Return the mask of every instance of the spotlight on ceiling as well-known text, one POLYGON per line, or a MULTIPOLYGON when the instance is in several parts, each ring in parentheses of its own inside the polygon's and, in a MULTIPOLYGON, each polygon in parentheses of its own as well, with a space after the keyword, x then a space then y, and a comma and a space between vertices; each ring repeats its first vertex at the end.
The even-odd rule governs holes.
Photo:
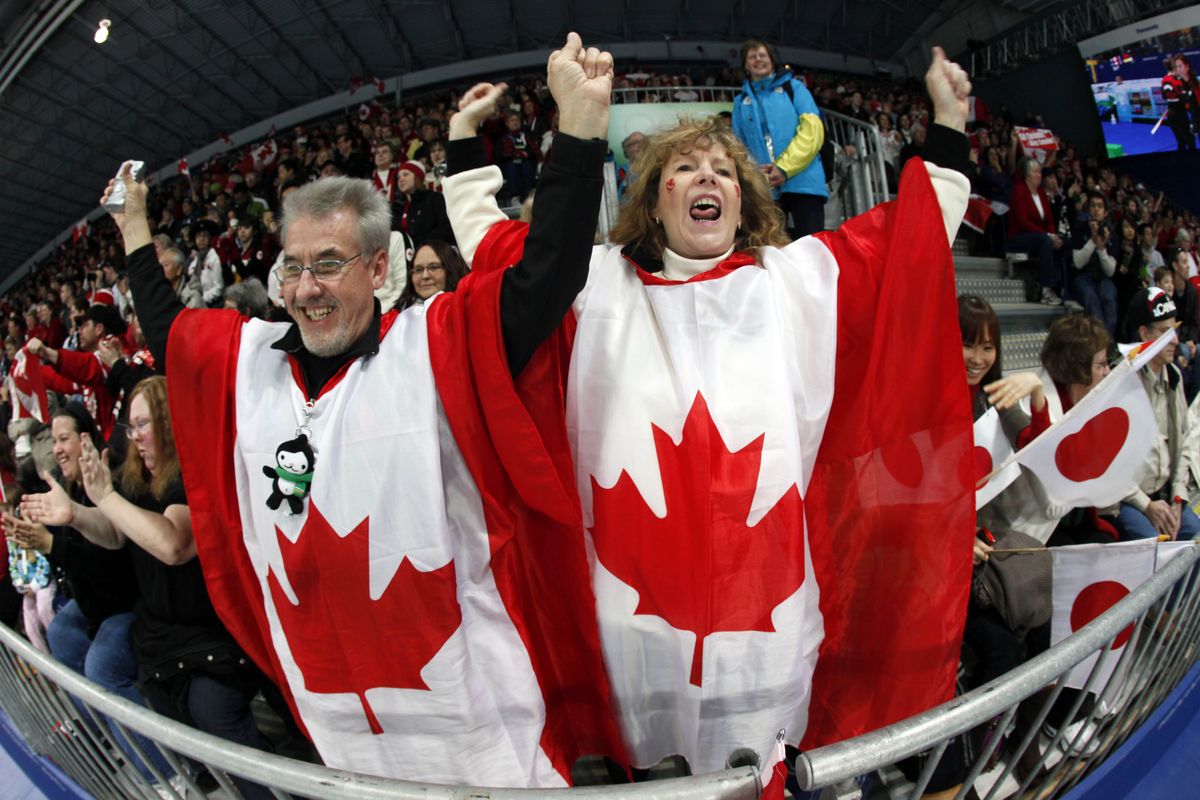
POLYGON ((98 44, 103 44, 108 40, 109 34, 109 30, 111 26, 111 20, 107 19, 102 19, 99 23, 98 27, 94 34, 94 41, 98 44))

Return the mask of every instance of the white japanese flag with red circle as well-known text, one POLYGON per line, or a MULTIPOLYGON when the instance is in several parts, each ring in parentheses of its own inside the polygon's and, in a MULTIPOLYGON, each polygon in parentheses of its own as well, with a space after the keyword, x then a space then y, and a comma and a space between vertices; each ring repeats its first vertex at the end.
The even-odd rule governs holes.
MULTIPOLYGON (((1151 538, 1135 542, 1050 548, 1053 570, 1053 611, 1051 625, 1051 646, 1065 639, 1102 614, 1134 590, 1155 572, 1157 542, 1151 538)), ((1122 650, 1132 633, 1132 624, 1119 633, 1110 646, 1110 650, 1100 671, 1091 685, 1093 691, 1101 691, 1120 659, 1122 650)), ((1066 678, 1066 686, 1082 689, 1100 654, 1096 653, 1079 663, 1066 678)))
POLYGON ((1065 506, 1107 506, 1120 501, 1134 489, 1138 472, 1158 435, 1157 423, 1137 371, 1174 338, 1174 332, 1169 332, 1124 360, 1058 422, 1019 452, 1017 461, 1032 472, 1041 483, 1050 502, 1065 506))
POLYGON ((989 408, 974 424, 974 475, 976 482, 976 509, 981 508, 1015 480, 1020 474, 1019 466, 1012 460, 1014 451, 1001 425, 998 413, 995 408, 989 408))

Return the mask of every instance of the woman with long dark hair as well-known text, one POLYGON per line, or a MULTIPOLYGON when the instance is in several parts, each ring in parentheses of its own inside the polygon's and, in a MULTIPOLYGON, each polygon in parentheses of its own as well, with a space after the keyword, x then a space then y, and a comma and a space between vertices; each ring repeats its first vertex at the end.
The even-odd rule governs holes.
POLYGON ((396 304, 397 310, 403 310, 412 305, 425 302, 440 292, 452 292, 468 271, 468 267, 456 249, 448 243, 440 240, 431 240, 422 245, 417 251, 409 268, 406 284, 396 304))

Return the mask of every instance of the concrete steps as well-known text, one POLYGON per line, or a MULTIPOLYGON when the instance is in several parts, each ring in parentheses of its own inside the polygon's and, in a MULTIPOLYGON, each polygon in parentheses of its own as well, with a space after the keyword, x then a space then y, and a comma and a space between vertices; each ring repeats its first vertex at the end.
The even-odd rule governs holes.
POLYGON ((1066 310, 1062 307, 1052 307, 1026 301, 1025 284, 1021 278, 1009 278, 1009 264, 1005 259, 965 255, 968 249, 957 239, 953 248, 956 277, 956 287, 959 294, 976 294, 987 300, 994 308, 1000 321, 1002 362, 1004 374, 1036 369, 1040 366, 1040 350, 1050 324, 1066 310))

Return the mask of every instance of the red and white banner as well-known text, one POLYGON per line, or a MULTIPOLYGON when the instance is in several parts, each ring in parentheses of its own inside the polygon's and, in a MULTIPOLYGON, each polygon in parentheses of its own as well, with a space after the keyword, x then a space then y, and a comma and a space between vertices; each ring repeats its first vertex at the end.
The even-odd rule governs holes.
POLYGON ((9 377, 14 419, 32 418, 46 424, 50 419, 47 394, 41 373, 41 359, 23 347, 16 355, 9 377))
POLYGON ((77 243, 80 238, 86 237, 89 231, 89 223, 85 217, 75 224, 72 229, 72 243, 77 243))
POLYGON ((977 121, 986 123, 990 121, 990 116, 988 108, 984 100, 973 95, 968 98, 968 122, 973 122, 977 121))
POLYGON ((775 744, 764 763, 760 772, 760 779, 762 786, 759 800, 784 800, 787 775, 786 750, 784 742, 785 731, 781 730, 777 736, 775 744))
POLYGON ((993 214, 1002 215, 1006 214, 1009 209, 1008 204, 995 200, 990 200, 980 195, 972 194, 969 198, 967 209, 962 224, 979 233, 983 233, 987 223, 993 214))
POLYGON ((180 158, 177 163, 177 174, 178 174, 190 177, 190 171, 187 159, 185 158, 180 158))
MULTIPOLYGON (((1051 624, 1051 646, 1059 643, 1102 614, 1134 590, 1152 575, 1155 569, 1157 542, 1151 538, 1135 542, 1050 548, 1053 570, 1053 612, 1051 624)), ((1119 662, 1122 650, 1132 634, 1132 624, 1114 638, 1103 665, 1090 686, 1095 691, 1101 691, 1119 662)), ((1078 689, 1083 688, 1098 658, 1098 652, 1079 663, 1066 678, 1066 686, 1078 689)))
POLYGON ((974 458, 972 463, 976 485, 976 509, 981 508, 1015 480, 1020 474, 1019 465, 1010 459, 1015 453, 1000 423, 999 415, 995 408, 990 408, 974 424, 974 458), (986 478, 986 483, 979 485, 986 478))
POLYGON ((256 169, 264 169, 275 163, 279 151, 273 138, 269 138, 252 150, 253 161, 256 169))
POLYGON ((1033 128, 1018 126, 1013 127, 1018 136, 1022 147, 1026 154, 1036 159, 1040 164, 1045 162, 1049 155, 1058 149, 1057 141, 1052 131, 1044 128, 1033 128))
POLYGON ((1014 459, 1036 476, 1051 503, 1067 506, 1108 506, 1126 497, 1134 487, 1137 474, 1158 433, 1157 423, 1137 371, 1176 337, 1173 331, 1142 347, 1131 359, 1125 359, 1094 389, 1090 392, 1059 421, 1019 452, 1014 459))

